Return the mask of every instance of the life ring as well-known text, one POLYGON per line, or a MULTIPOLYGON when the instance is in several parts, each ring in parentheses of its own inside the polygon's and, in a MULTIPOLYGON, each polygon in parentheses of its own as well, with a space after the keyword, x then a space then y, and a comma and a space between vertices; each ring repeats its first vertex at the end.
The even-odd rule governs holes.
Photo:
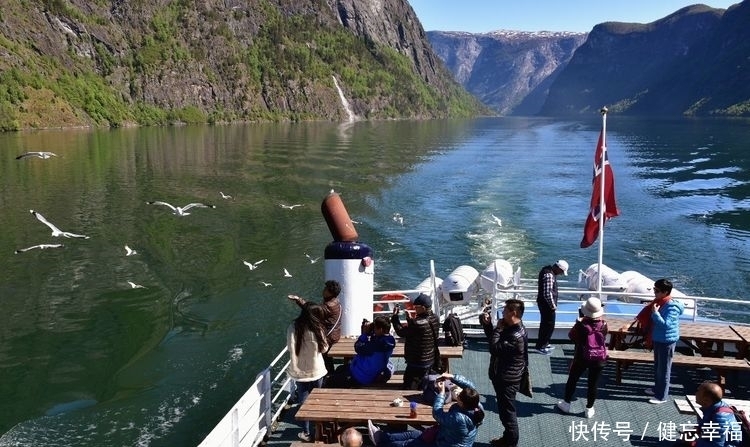
MULTIPOLYGON (((392 305, 383 302, 389 301, 393 301, 395 300, 400 301, 408 299, 406 295, 398 293, 394 293, 388 294, 382 296, 378 302, 374 304, 373 308, 374 312, 392 311, 393 309, 392 305)), ((403 303, 396 303, 401 305, 409 314, 411 318, 414 318, 416 314, 415 309, 413 303, 410 301, 403 303)))

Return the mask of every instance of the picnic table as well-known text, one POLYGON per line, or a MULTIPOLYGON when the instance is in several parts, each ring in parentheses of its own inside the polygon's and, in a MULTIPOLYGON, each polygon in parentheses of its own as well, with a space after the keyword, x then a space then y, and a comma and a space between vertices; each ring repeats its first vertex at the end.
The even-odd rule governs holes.
MULTIPOLYGON (((295 417, 299 420, 307 420, 315 423, 315 441, 333 442, 341 431, 350 426, 366 426, 369 419, 379 424, 420 427, 425 427, 436 423, 432 415, 432 406, 421 402, 422 392, 413 390, 372 389, 341 389, 315 388, 298 410, 295 417), (417 414, 415 418, 410 417, 410 409, 409 402, 417 402, 417 414), (394 407, 392 403, 397 399, 401 399, 403 405, 394 407)), ((449 408, 449 403, 445 408, 449 408)))
MULTIPOLYGON (((354 347, 357 338, 346 337, 342 337, 339 341, 332 346, 328 353, 331 357, 338 358, 342 358, 346 361, 351 360, 356 354, 354 347)), ((463 358, 463 346, 443 346, 439 345, 439 350, 441 359, 446 372, 450 372, 450 358, 463 358)), ((404 339, 396 338, 396 345, 391 357, 404 358, 404 339)))
POLYGON ((750 343, 750 326, 733 324, 729 326, 738 336, 741 340, 738 347, 738 350, 742 358, 747 358, 749 353, 750 343))
MULTIPOLYGON (((743 354, 746 349, 747 343, 739 334, 728 325, 724 324, 684 321, 680 322, 680 339, 691 347, 703 357, 723 357, 725 353, 725 343, 735 343, 738 351, 737 358, 744 358, 743 354)), ((607 319, 610 337, 610 349, 623 349, 627 347, 626 338, 635 334, 629 327, 633 320, 621 318, 607 319)))

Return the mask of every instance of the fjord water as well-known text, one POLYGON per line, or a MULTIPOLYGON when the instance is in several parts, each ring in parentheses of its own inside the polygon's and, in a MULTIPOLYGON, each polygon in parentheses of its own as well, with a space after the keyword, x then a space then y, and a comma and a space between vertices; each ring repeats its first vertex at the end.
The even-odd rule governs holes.
MULTIPOLYGON (((284 344, 284 329, 297 312, 285 297, 290 293, 318 298, 323 280, 323 261, 314 262, 331 238, 320 212, 321 199, 332 189, 340 193, 363 241, 375 250, 377 289, 411 288, 427 276, 431 258, 441 278, 463 263, 481 270, 495 258, 507 259, 533 277, 541 266, 565 257, 574 273, 597 261, 597 248, 578 249, 590 197, 593 155, 601 121, 598 114, 577 122, 519 118, 492 118, 458 121, 275 124, 104 130, 74 130, 0 134, 0 378, 0 445, 91 446, 196 446, 284 344), (145 204, 160 199, 180 206, 196 200, 215 204, 217 209, 194 209, 190 216, 176 217, 165 208, 145 204), (33 208, 65 231, 87 234, 91 239, 57 239, 28 212, 33 208), (59 158, 14 160, 18 153, 50 149, 59 158), (66 247, 13 254, 16 248, 61 241, 66 247), (268 259, 252 272, 241 262, 268 259), (126 258, 125 243, 139 252, 126 258), (403 226, 392 219, 394 212, 403 215, 403 226), (291 211, 279 205, 302 204, 291 211), (146 287, 133 290, 128 280, 146 287), (222 200, 219 190, 234 197, 222 200), (294 277, 282 277, 286 267, 294 277)), ((609 116, 607 137, 621 216, 606 224, 604 262, 618 271, 636 270, 652 278, 670 277, 683 292, 744 299, 750 278, 750 160, 746 147, 750 137, 749 120, 638 120, 609 116)))

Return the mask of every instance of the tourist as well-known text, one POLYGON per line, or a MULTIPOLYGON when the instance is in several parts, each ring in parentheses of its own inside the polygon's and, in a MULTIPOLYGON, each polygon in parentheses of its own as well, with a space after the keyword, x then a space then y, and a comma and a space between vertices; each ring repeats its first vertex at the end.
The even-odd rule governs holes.
POLYGON ((416 315, 414 319, 406 315, 407 326, 402 326, 400 320, 400 308, 396 307, 391 318, 394 329, 398 336, 404 338, 404 355, 406 366, 403 381, 403 388, 415 390, 421 389, 423 377, 432 371, 435 361, 439 361, 437 344, 440 328, 439 320, 432 311, 432 301, 429 295, 421 293, 413 302, 416 315))
POLYGON ((386 432, 381 430, 368 420, 368 427, 371 440, 377 447, 421 447, 425 446, 448 447, 470 447, 474 444, 479 426, 483 422, 484 412, 479 402, 480 395, 470 380, 460 375, 444 373, 441 380, 436 380, 437 395, 433 404, 433 416, 437 424, 422 431, 416 430, 410 430, 402 432, 386 432), (451 405, 448 411, 444 411, 447 390, 444 383, 446 379, 462 388, 456 399, 456 403, 451 405))
POLYGON ((684 311, 684 304, 680 301, 671 298, 672 284, 668 279, 659 279, 653 285, 654 300, 647 304, 636 318, 640 320, 646 318, 650 319, 650 337, 653 344, 654 366, 654 372, 655 384, 653 388, 646 389, 645 393, 652 397, 647 401, 652 404, 662 404, 668 401, 672 362, 677 342, 680 338, 679 323, 680 316, 684 311))
POLYGON ((348 427, 341 435, 340 442, 342 447, 361 447, 363 444, 363 438, 361 434, 357 429, 353 427, 348 427))
POLYGON ((561 274, 567 275, 569 267, 568 263, 564 260, 559 260, 552 265, 547 265, 540 270, 538 277, 538 288, 537 303, 540 314, 540 320, 538 338, 534 349, 539 353, 549 356, 554 348, 550 343, 555 327, 558 298, 558 289, 556 277, 561 274))
POLYGON ((390 379, 393 367, 390 361, 396 342, 394 337, 390 334, 391 324, 387 317, 379 316, 372 322, 363 322, 361 333, 354 346, 356 354, 349 363, 339 366, 326 382, 325 386, 335 388, 347 388, 377 383, 385 383, 390 379))
POLYGON ((587 390, 587 400, 585 414, 586 418, 591 418, 595 415, 594 405, 598 392, 597 384, 602 371, 606 363, 607 354, 606 339, 608 328, 606 323, 603 319, 604 309, 599 298, 591 297, 581 306, 580 311, 582 317, 577 319, 574 325, 569 332, 568 337, 576 344, 572 362, 570 367, 563 401, 558 402, 557 406, 563 413, 571 413, 571 403, 578 381, 584 372, 588 369, 587 390))
MULTIPOLYGON (((288 375, 294 380, 297 391, 299 404, 303 403, 313 389, 321 387, 323 378, 327 374, 322 354, 328 348, 325 335, 325 327, 323 322, 326 312, 323 306, 315 303, 306 303, 302 306, 300 314, 287 329, 287 348, 290 354, 290 361, 287 371, 288 375)), ((309 443, 312 439, 310 428, 310 421, 303 421, 303 432, 297 434, 299 438, 309 443)))
MULTIPOLYGON (((341 286, 336 280, 329 280, 325 282, 324 288, 322 293, 323 301, 326 311, 325 326, 328 349, 323 355, 326 368, 328 374, 334 373, 334 359, 327 353, 333 345, 339 341, 341 334, 341 324, 342 308, 338 297, 341 291, 341 286)), ((296 295, 289 295, 288 298, 295 301, 301 308, 307 301, 296 295)))
POLYGON ((723 394, 722 388, 715 382, 704 382, 698 388, 695 395, 695 399, 701 410, 703 416, 697 418, 696 432, 691 436, 687 432, 683 433, 682 440, 677 444, 695 447, 726 447, 740 445, 738 441, 742 433, 738 425, 732 427, 737 421, 731 407, 722 400, 723 394))
POLYGON ((528 342, 526 330, 523 324, 524 305, 523 301, 516 299, 509 299, 505 301, 501 318, 493 328, 490 313, 484 312, 479 319, 489 343, 490 358, 489 377, 495 390, 498 406, 499 417, 504 427, 504 432, 502 438, 492 439, 490 443, 492 447, 517 447, 519 440, 519 432, 515 405, 516 395, 519 390, 521 378, 524 371, 528 366, 528 342))

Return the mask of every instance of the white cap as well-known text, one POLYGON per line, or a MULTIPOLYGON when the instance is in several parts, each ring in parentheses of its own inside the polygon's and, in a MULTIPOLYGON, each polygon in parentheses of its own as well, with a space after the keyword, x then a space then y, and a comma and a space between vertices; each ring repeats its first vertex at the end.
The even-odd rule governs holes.
POLYGON ((564 275, 567 276, 567 274, 569 267, 568 263, 564 260, 558 260, 555 264, 556 266, 562 270, 564 275))

